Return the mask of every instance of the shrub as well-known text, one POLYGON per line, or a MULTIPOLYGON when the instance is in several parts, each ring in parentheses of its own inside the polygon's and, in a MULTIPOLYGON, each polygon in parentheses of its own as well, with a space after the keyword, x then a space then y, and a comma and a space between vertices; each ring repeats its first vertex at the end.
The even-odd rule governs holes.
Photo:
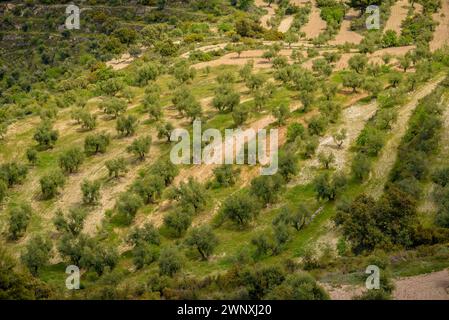
POLYGON ((20 205, 16 205, 12 207, 9 211, 9 225, 8 229, 9 239, 16 240, 24 234, 29 223, 32 214, 32 210, 31 206, 27 203, 21 203, 20 205))
POLYGON ((106 161, 105 165, 108 170, 108 173, 109 177, 113 177, 117 178, 121 176, 119 175, 127 172, 126 163, 124 158, 123 157, 119 157, 119 158, 106 161))
POLYGON ((68 173, 72 173, 77 172, 80 166, 83 162, 85 157, 84 158, 84 154, 80 148, 76 147, 71 149, 70 149, 62 153, 59 158, 59 165, 61 169, 68 173))
POLYGON ((28 168, 26 166, 19 163, 11 162, 13 163, 7 163, 0 165, 0 181, 2 181, 7 184, 8 187, 12 187, 17 184, 21 184, 24 180, 26 177, 28 172, 28 168))
POLYGON ((84 226, 84 222, 87 216, 87 212, 81 208, 71 208, 66 216, 64 216, 64 213, 60 210, 57 211, 55 216, 53 222, 56 228, 60 232, 68 233, 74 236, 78 236, 82 231, 84 226))
POLYGON ((53 198, 64 185, 65 183, 65 178, 61 171, 56 170, 46 175, 40 179, 40 183, 42 195, 44 199, 49 199, 53 198))
POLYGON ((52 129, 52 125, 49 121, 44 121, 38 127, 34 135, 34 139, 41 147, 52 148, 56 142, 59 136, 59 135, 58 131, 52 129))
POLYGON ((133 193, 129 192, 125 192, 120 195, 119 198, 116 203, 116 207, 118 214, 122 215, 126 220, 129 223, 133 220, 138 210, 142 207, 143 203, 140 197, 137 195, 133 193))
POLYGON ((176 210, 167 214, 164 218, 164 224, 172 233, 176 237, 181 237, 186 231, 190 227, 192 220, 192 211, 187 208, 177 208, 176 210))
POLYGON ((158 263, 159 267, 159 273, 162 275, 166 275, 172 277, 181 270, 182 266, 182 260, 178 250, 172 247, 167 247, 163 249, 162 248, 158 263))
POLYGON ((132 186, 132 190, 136 193, 141 196, 142 200, 147 204, 151 203, 161 196, 162 192, 165 187, 165 183, 163 178, 159 176, 153 175, 150 175, 137 179, 132 186))
POLYGON ((52 244, 50 240, 46 239, 41 236, 36 236, 29 240, 26 246, 24 251, 21 256, 21 260, 31 273, 34 277, 39 275, 39 269, 45 265, 49 261, 52 244))
POLYGON ((110 135, 106 133, 99 133, 101 134, 96 134, 88 135, 85 139, 84 145, 84 149, 86 154, 91 155, 99 153, 105 153, 110 143, 110 135))
POLYGON ((228 197, 224 202, 221 209, 222 215, 240 226, 245 226, 257 216, 259 209, 255 200, 251 197, 247 195, 243 194, 236 194, 228 197))
POLYGON ((117 120, 116 129, 118 133, 124 136, 130 136, 134 134, 136 130, 138 123, 138 121, 136 117, 132 115, 128 115, 127 117, 123 116, 120 116, 117 120))
POLYGON ((203 226, 197 227, 192 229, 187 236, 186 240, 186 244, 197 249, 204 261, 208 259, 208 258, 213 252, 218 243, 218 240, 209 226, 203 226))
POLYGON ((83 196, 83 203, 89 205, 91 205, 97 203, 100 197, 100 192, 101 182, 98 180, 94 181, 90 181, 86 179, 82 182, 81 189, 83 196))

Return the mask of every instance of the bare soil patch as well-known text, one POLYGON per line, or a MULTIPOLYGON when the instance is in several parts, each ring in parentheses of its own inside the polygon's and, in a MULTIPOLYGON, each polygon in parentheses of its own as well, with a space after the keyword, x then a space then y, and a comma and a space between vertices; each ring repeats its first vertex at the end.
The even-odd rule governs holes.
POLYGON ((350 9, 346 14, 341 24, 339 33, 337 35, 334 40, 329 41, 329 45, 341 45, 347 43, 359 44, 362 41, 363 37, 359 34, 355 32, 350 29, 351 25, 351 21, 355 19, 359 14, 358 10, 350 9))
POLYGON ((395 31, 398 35, 401 33, 401 25, 407 16, 409 5, 409 4, 408 0, 398 0, 391 8, 391 12, 385 26, 384 31, 391 30, 395 31))
POLYGON ((396 287, 393 294, 395 300, 449 300, 449 273, 447 269, 440 271, 416 276, 401 278, 395 281, 395 285, 396 287))
POLYGON ((439 12, 435 13, 433 16, 433 20, 439 23, 434 33, 434 37, 430 44, 430 49, 433 51, 444 46, 445 45, 449 45, 449 0, 442 0, 442 7, 439 12))
POLYGON ((273 3, 270 7, 262 0, 255 0, 255 5, 268 11, 267 12, 264 16, 261 17, 260 21, 263 27, 270 29, 271 27, 269 22, 271 18, 275 16, 275 10, 277 7, 277 5, 273 3))
POLYGON ((320 13, 320 9, 317 7, 316 2, 317 1, 313 0, 310 2, 312 3, 312 7, 308 22, 301 28, 301 31, 305 33, 307 39, 312 39, 316 37, 320 34, 325 30, 327 25, 325 21, 321 19, 320 13))

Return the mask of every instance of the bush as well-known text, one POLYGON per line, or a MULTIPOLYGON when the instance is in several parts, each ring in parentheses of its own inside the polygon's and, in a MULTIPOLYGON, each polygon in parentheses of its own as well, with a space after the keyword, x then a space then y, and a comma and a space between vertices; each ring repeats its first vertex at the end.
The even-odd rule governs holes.
POLYGON ((83 162, 85 157, 84 158, 84 154, 80 148, 76 147, 71 149, 70 149, 62 153, 59 158, 59 165, 61 169, 68 173, 72 173, 77 172, 80 166, 83 162))
POLYGON ((187 183, 182 182, 179 186, 172 189, 170 195, 172 199, 176 200, 181 207, 186 208, 188 207, 193 209, 194 213, 197 213, 204 209, 207 201, 207 197, 206 192, 203 186, 194 179, 190 177, 187 183))
POLYGON ((26 152, 26 157, 30 164, 35 166, 38 160, 38 154, 37 150, 33 148, 28 148, 26 152))
POLYGON ((132 190, 139 195, 146 204, 150 204, 160 197, 165 187, 164 181, 162 177, 154 175, 147 175, 149 176, 142 177, 136 180, 132 186, 132 190))
POLYGON ((142 161, 144 160, 147 153, 149 153, 150 148, 151 144, 152 141, 151 136, 143 136, 145 137, 141 137, 134 140, 131 145, 127 147, 127 151, 134 154, 135 155, 142 161))
POLYGON ((81 189, 83 196, 83 203, 89 205, 96 204, 98 201, 100 197, 100 192, 101 182, 98 180, 94 181, 90 181, 86 179, 82 182, 81 189))
POLYGON ((6 198, 7 194, 7 190, 8 188, 6 183, 2 180, 0 180, 0 205, 2 201, 6 198))
POLYGON ((52 248, 52 244, 50 240, 46 239, 41 236, 36 236, 29 240, 26 246, 24 251, 21 256, 21 260, 31 273, 34 276, 38 276, 40 268, 47 264, 50 258, 50 253, 52 248))
POLYGON ((21 203, 20 205, 16 205, 12 207, 9 211, 9 220, 8 235, 11 240, 16 240, 22 236, 26 230, 30 220, 32 214, 32 210, 31 206, 27 203, 21 203))
POLYGON ((60 189, 64 186, 65 182, 65 178, 62 172, 57 170, 46 175, 40 179, 40 183, 42 195, 44 199, 50 199, 54 197, 55 197, 59 190, 60 189))
POLYGON ((192 211, 187 208, 177 208, 176 210, 167 214, 164 218, 164 225, 172 232, 173 236, 180 238, 187 230, 190 226, 192 221, 192 211))
POLYGON ((133 262, 137 270, 141 269, 145 266, 149 265, 154 262, 158 260, 159 256, 159 251, 157 247, 148 244, 142 243, 140 243, 132 250, 133 262))
POLYGON ((218 243, 218 240, 209 226, 200 226, 202 227, 197 227, 191 230, 186 239, 186 244, 197 249, 204 261, 208 259, 208 258, 213 252, 218 243))
POLYGON ((150 223, 146 223, 143 227, 139 228, 140 227, 134 227, 136 228, 132 229, 128 237, 127 241, 133 245, 135 246, 136 245, 140 243, 145 243, 149 244, 158 245, 160 244, 160 236, 158 231, 154 226, 154 225, 150 223))
POLYGON ((159 265, 159 273, 162 275, 166 275, 172 277, 181 270, 182 266, 182 259, 177 249, 171 247, 167 247, 163 249, 162 248, 158 263, 159 265))
POLYGON ((127 223, 131 223, 138 211, 143 205, 141 198, 137 195, 133 193, 129 192, 125 192, 120 195, 116 203, 116 207, 117 211, 121 216, 125 217, 127 223))
POLYGON ((282 189, 283 183, 283 178, 279 175, 265 175, 254 178, 251 182, 250 190, 251 194, 258 198, 263 206, 266 206, 275 202, 279 194, 282 189))
POLYGON ((11 162, 13 163, 7 163, 0 165, 0 181, 3 181, 8 187, 12 187, 17 184, 21 184, 25 179, 27 175, 28 171, 28 169, 26 166, 19 163, 11 162))
POLYGON ((43 121, 36 130, 35 134, 34 135, 34 140, 38 143, 40 147, 51 148, 53 147, 58 139, 59 135, 58 131, 52 129, 52 124, 48 121, 43 121))
POLYGON ((82 231, 84 226, 84 222, 87 216, 87 212, 81 208, 71 208, 66 216, 64 216, 64 213, 60 210, 57 211, 55 216, 53 222, 56 228, 60 232, 68 233, 74 236, 78 236, 82 231))
POLYGON ((224 217, 229 219, 240 226, 245 226, 257 216, 259 212, 259 209, 255 200, 251 197, 247 195, 243 194, 235 194, 237 195, 232 195, 225 200, 222 206, 221 212, 224 217))
POLYGON ((306 273, 300 273, 287 276, 286 280, 281 284, 272 289, 266 296, 267 299, 282 300, 329 300, 330 298, 326 292, 316 281, 313 277, 306 273))
POLYGON ((110 135, 106 133, 99 133, 101 134, 96 134, 88 135, 85 139, 84 145, 84 149, 86 154, 91 155, 99 153, 105 153, 110 143, 110 135))
POLYGON ((127 117, 123 116, 120 116, 117 120, 116 129, 118 133, 124 136, 130 136, 134 134, 137 128, 138 122, 137 118, 136 117, 132 115, 128 115, 127 117))
POLYGON ((216 183, 220 186, 226 187, 231 186, 233 186, 236 182, 236 177, 239 173, 239 170, 234 170, 232 166, 233 165, 223 165, 219 167, 218 167, 213 170, 215 178, 216 183))
POLYGON ((126 173, 127 171, 125 159, 123 157, 119 157, 119 158, 106 161, 105 163, 107 170, 108 168, 108 173, 109 177, 113 177, 117 178, 122 174, 126 173))
POLYGON ((122 114, 126 111, 127 107, 126 101, 123 101, 125 100, 114 97, 108 97, 100 103, 99 107, 102 109, 105 114, 110 115, 114 118, 116 118, 122 114))

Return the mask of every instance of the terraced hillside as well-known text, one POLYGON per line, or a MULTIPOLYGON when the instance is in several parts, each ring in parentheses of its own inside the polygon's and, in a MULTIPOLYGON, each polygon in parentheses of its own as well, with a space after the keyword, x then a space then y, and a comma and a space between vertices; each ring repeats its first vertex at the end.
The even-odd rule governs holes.
MULTIPOLYGON (((80 29, 67 30, 67 1, 0 1, 0 267, 0 298, 19 299, 378 299, 449 299, 449 201, 449 161, 447 155, 449 93, 448 0, 380 1, 380 30, 366 30, 366 1, 315 0, 311 1, 184 0, 80 1, 80 29), (246 156, 243 164, 192 163, 193 154, 183 154, 186 163, 176 164, 170 156, 178 147, 179 129, 191 136, 199 120, 203 131, 217 129, 224 139, 202 137, 200 148, 216 151, 234 140, 225 136, 228 129, 277 130, 278 149, 269 155, 279 158, 277 172, 261 176, 261 159, 252 164, 246 156), (365 289, 366 267, 376 264, 381 272, 380 290, 365 289), (81 271, 81 287, 75 291, 66 287, 67 266, 74 266, 81 271)), ((231 150, 246 152, 249 141, 231 150)))

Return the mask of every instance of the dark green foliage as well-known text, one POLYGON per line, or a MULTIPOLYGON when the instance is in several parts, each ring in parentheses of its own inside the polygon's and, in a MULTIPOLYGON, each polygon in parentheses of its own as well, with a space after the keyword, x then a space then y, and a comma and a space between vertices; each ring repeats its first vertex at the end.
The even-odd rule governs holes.
POLYGON ((90 181, 86 179, 82 182, 81 187, 81 189, 83 197, 83 203, 87 205, 91 205, 95 204, 99 201, 100 195, 100 190, 101 184, 100 180, 90 181))
POLYGON ((143 205, 141 198, 137 195, 131 192, 125 192, 120 195, 116 203, 116 207, 118 214, 124 217, 127 223, 131 223, 138 211, 143 205))
POLYGON ((2 201, 6 198, 7 194, 7 190, 8 188, 6 183, 2 180, 0 180, 0 205, 2 201))
POLYGON ((53 246, 50 240, 46 239, 41 236, 35 236, 29 240, 26 246, 24 251, 21 256, 21 260, 31 273, 34 277, 39 275, 39 269, 46 265, 50 258, 50 253, 53 246))
POLYGON ((347 182, 345 176, 341 172, 337 172, 331 176, 328 172, 320 175, 315 178, 314 182, 315 190, 317 194, 317 198, 320 199, 330 200, 331 201, 335 199, 345 186, 347 182))
POLYGON ((151 203, 160 197, 165 187, 165 183, 164 179, 160 176, 152 175, 147 175, 149 176, 142 177, 136 180, 132 186, 132 190, 136 193, 141 196, 142 200, 147 204, 151 203))
POLYGON ((160 236, 158 231, 154 226, 154 225, 150 223, 146 223, 143 227, 136 227, 131 230, 127 241, 133 245, 135 246, 136 245, 140 243, 144 243, 148 244, 159 245, 160 243, 160 236))
POLYGON ((303 125, 295 122, 295 123, 290 124, 287 129, 287 141, 290 142, 294 142, 298 137, 300 138, 304 138, 305 130, 303 125))
POLYGON ((178 187, 174 187, 170 195, 172 199, 176 200, 179 206, 183 208, 191 207, 195 214, 203 210, 206 204, 207 197, 206 192, 203 186, 195 180, 190 177, 187 183, 182 182, 178 187))
POLYGON ((8 233, 10 240, 16 240, 22 236, 26 230, 30 220, 32 214, 32 210, 31 206, 27 203, 20 203, 22 204, 12 206, 9 211, 8 233))
POLYGON ((121 116, 117 118, 117 122, 116 127, 117 132, 123 136, 130 136, 134 134, 136 130, 138 125, 138 121, 136 117, 132 115, 127 115, 129 116, 121 116))
POLYGON ((412 236, 414 224, 416 223, 416 203, 410 196, 396 188, 390 187, 387 192, 377 201, 370 197, 365 195, 358 196, 352 203, 349 208, 337 211, 335 222, 342 227, 343 233, 346 239, 351 242, 353 251, 357 253, 365 251, 370 251, 376 248, 389 249, 394 245, 409 246, 412 244, 412 236))
POLYGON ((208 258, 213 252, 215 248, 218 244, 218 240, 209 226, 202 226, 191 229, 189 233, 186 238, 186 244, 197 249, 201 256, 203 260, 207 260, 208 258))
POLYGON ((215 180, 218 186, 229 187, 227 186, 232 186, 236 183, 236 179, 239 173, 239 169, 233 169, 232 165, 223 165, 219 167, 218 167, 213 170, 215 178, 215 180))
POLYGON ((274 203, 278 197, 282 189, 283 185, 283 180, 281 176, 276 174, 277 175, 265 175, 254 178, 251 182, 251 186, 250 190, 251 194, 255 196, 260 202, 264 206, 274 203))
POLYGON ((185 233, 190 226, 192 222, 192 217, 193 213, 191 209, 187 208, 180 207, 167 214, 164 218, 164 224, 171 232, 174 237, 180 237, 185 234, 185 233))
POLYGON ((78 171, 80 166, 83 162, 85 158, 84 154, 80 148, 76 147, 73 148, 68 150, 62 153, 59 158, 59 165, 62 170, 67 173, 73 173, 78 171))
POLYGON ((259 209, 256 201, 251 197, 245 194, 235 194, 237 195, 232 195, 225 200, 221 208, 222 215, 240 226, 245 226, 257 216, 259 212, 259 209))
POLYGON ((10 163, 1 164, 0 167, 0 181, 3 181, 8 187, 12 187, 17 184, 21 184, 24 180, 26 177, 28 172, 28 168, 24 165, 14 162, 10 163))
POLYGON ((166 275, 172 277, 181 270, 183 264, 181 256, 179 252, 176 248, 171 247, 167 247, 162 249, 160 255, 158 264, 159 266, 159 273, 162 275, 166 275))
POLYGON ((33 148, 28 148, 26 152, 26 157, 30 164, 35 166, 38 160, 38 154, 37 150, 33 148))
POLYGON ((38 143, 40 147, 48 148, 52 148, 55 144, 58 139, 59 135, 58 131, 52 129, 52 123, 48 121, 43 121, 36 130, 35 134, 34 135, 34 140, 38 143))
POLYGON ((61 232, 68 233, 74 236, 78 236, 82 231, 84 226, 84 222, 87 216, 87 212, 81 208, 73 208, 69 210, 68 214, 64 217, 64 213, 60 210, 57 211, 55 216, 53 222, 57 230, 61 232))
POLYGON ((105 164, 108 170, 109 176, 110 177, 118 178, 120 175, 126 173, 127 171, 125 159, 121 156, 120 158, 109 160, 105 162, 105 164))
POLYGON ((257 300, 261 299, 273 289, 282 283, 285 279, 285 274, 283 270, 276 266, 267 266, 263 267, 260 267, 254 270, 255 269, 250 270, 250 269, 245 270, 242 275, 242 281, 245 286, 246 287, 251 298, 257 300))
POLYGON ((88 135, 85 139, 84 145, 84 149, 86 154, 91 155, 99 153, 105 153, 110 143, 110 135, 106 133, 99 133, 101 134, 96 134, 88 135))
POLYGON ((143 136, 145 137, 140 137, 134 140, 131 145, 127 147, 127 152, 132 153, 138 157, 141 161, 145 159, 146 154, 149 153, 151 144, 152 141, 151 136, 143 136))
POLYGON ((0 300, 26 300, 45 299, 49 299, 51 294, 50 288, 44 283, 18 268, 17 262, 9 252, 2 246, 0 249, 0 300))
POLYGON ((148 244, 142 243, 140 243, 134 247, 132 251, 133 260, 134 266, 135 264, 136 269, 141 269, 146 266, 158 260, 159 256, 159 249, 156 247, 148 244))
POLYGON ((288 275, 283 283, 277 286, 270 291, 266 297, 267 299, 280 300, 329 300, 330 298, 326 292, 316 281, 313 277, 306 273, 302 273, 298 274, 288 275))
POLYGON ((65 182, 65 178, 62 172, 58 170, 56 170, 44 176, 40 179, 40 183, 42 195, 44 199, 50 199, 57 195, 58 191, 64 186, 65 182))

